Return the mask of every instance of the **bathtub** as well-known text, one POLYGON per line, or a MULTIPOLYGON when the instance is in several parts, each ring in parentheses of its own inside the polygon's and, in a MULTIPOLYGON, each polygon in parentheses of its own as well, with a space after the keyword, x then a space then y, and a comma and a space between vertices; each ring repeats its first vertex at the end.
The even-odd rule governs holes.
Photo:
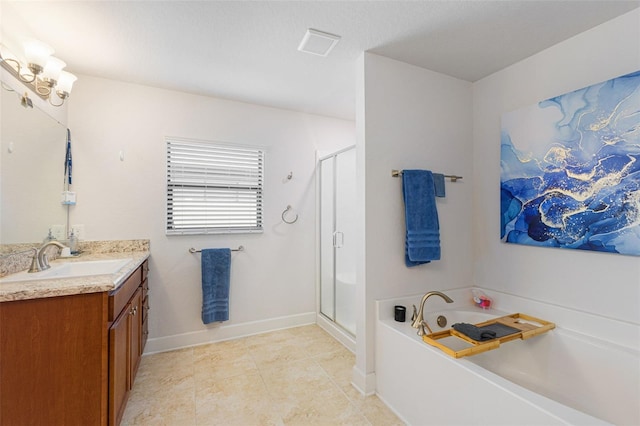
MULTIPOLYGON (((530 311, 521 311, 556 323, 557 328, 537 337, 505 343, 498 349, 469 357, 454 359, 438 349, 426 344, 411 326, 408 318, 404 324, 393 320, 393 305, 406 305, 409 318, 412 304, 418 304, 420 296, 377 302, 376 340, 375 349, 376 393, 407 423, 413 425, 477 424, 498 425, 550 425, 557 424, 588 425, 609 424, 640 425, 640 353, 636 344, 626 345, 605 341, 565 328, 556 319, 530 311)), ((434 332, 448 328, 455 322, 475 323, 517 311, 503 312, 493 310, 483 311, 470 304, 470 291, 466 290, 445 291, 457 303, 449 305, 437 297, 430 298, 425 309, 425 318, 434 332), (440 315, 446 316, 448 324, 443 328, 438 326, 435 319, 440 315)))

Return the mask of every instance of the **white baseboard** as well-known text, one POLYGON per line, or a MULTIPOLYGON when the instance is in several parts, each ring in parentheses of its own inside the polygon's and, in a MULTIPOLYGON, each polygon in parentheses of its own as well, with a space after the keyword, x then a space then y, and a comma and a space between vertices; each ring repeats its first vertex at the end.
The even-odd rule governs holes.
POLYGON ((204 330, 179 334, 175 335, 155 338, 150 338, 147 342, 144 355, 173 350, 186 347, 235 339, 252 335, 273 331, 316 323, 316 312, 306 313, 238 324, 226 325, 222 325, 204 330))
POLYGON ((352 372, 352 385, 362 394, 366 396, 374 395, 376 392, 376 380, 375 373, 366 374, 362 372, 354 365, 352 372))

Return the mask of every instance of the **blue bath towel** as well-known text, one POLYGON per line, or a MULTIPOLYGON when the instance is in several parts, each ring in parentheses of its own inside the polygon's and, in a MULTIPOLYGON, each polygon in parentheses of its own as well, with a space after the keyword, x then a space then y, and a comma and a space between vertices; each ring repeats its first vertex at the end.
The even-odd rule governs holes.
POLYGON ((406 238, 405 251, 405 264, 409 267, 427 263, 433 260, 440 260, 440 249, 439 226, 435 197, 435 187, 432 172, 424 170, 403 170, 403 193, 405 204, 406 238))
POLYGON ((221 321, 227 321, 229 318, 229 298, 230 276, 231 250, 227 248, 222 249, 203 249, 201 262, 202 272, 202 291, 203 295, 202 314, 202 320, 204 324, 221 321))

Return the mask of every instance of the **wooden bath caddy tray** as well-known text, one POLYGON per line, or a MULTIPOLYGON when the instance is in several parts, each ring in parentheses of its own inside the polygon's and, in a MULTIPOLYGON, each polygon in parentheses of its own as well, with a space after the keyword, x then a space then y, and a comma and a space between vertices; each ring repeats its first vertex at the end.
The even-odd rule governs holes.
POLYGON ((422 336, 424 342, 440 349, 452 357, 457 358, 474 355, 495 349, 500 347, 501 343, 508 342, 517 339, 525 340, 543 333, 555 328, 555 324, 550 322, 520 313, 515 313, 476 324, 477 327, 483 327, 493 325, 510 327, 516 330, 511 334, 506 335, 489 340, 481 341, 476 341, 452 328, 450 329, 422 336), (447 345, 438 341, 446 338, 453 338, 446 341, 451 345, 447 345))

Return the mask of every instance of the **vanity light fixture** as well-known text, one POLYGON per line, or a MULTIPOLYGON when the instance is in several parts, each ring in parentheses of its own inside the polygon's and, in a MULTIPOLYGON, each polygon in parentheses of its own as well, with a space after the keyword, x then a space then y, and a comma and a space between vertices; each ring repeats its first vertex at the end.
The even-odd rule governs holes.
POLYGON ((26 60, 22 61, 4 46, 0 44, 0 65, 15 77, 30 87, 37 95, 46 100, 52 105, 57 107, 62 106, 69 96, 73 84, 77 78, 72 74, 63 70, 67 63, 52 56, 54 50, 49 46, 37 40, 32 39, 23 43, 23 55, 26 60))

